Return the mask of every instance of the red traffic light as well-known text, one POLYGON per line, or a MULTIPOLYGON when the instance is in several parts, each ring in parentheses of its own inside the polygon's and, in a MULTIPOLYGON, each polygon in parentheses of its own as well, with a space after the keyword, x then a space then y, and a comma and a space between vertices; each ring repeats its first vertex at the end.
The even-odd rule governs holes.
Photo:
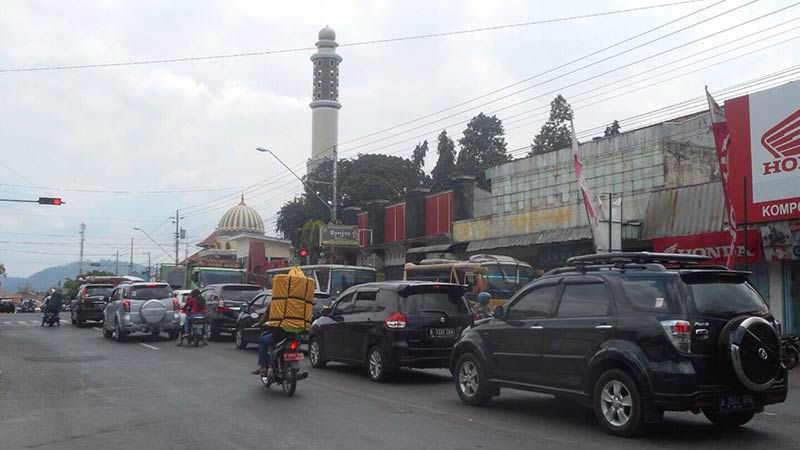
POLYGON ((307 252, 307 250, 303 248, 299 250, 299 255, 302 256, 306 256, 307 252))
POLYGON ((61 198, 41 197, 39 197, 38 202, 39 204, 50 205, 54 205, 58 206, 62 205, 62 201, 61 198))

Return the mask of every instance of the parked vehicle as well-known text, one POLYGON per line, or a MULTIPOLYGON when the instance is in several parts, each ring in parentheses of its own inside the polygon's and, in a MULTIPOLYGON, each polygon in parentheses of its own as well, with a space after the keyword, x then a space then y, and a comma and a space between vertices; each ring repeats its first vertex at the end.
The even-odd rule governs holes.
POLYGON ((76 297, 70 304, 70 308, 71 324, 81 327, 88 321, 103 321, 103 312, 111 296, 113 288, 113 284, 85 284, 78 289, 78 293, 76 297))
POLYGON ((325 292, 319 291, 315 291, 314 296, 314 303, 312 309, 312 323, 321 316, 324 309, 330 308, 333 302, 334 298, 329 294, 325 292))
POLYGON ((782 361, 785 367, 790 370, 795 369, 800 361, 800 336, 796 335, 786 335, 781 337, 781 347, 782 361))
POLYGON ((36 305, 34 301, 35 300, 30 299, 29 300, 25 300, 22 304, 20 310, 21 313, 31 313, 36 312, 36 305))
POLYGON ((10 313, 14 313, 16 309, 15 305, 12 298, 0 298, 0 312, 10 313))
POLYGON ((260 316, 266 312, 271 300, 271 290, 265 290, 256 295, 255 298, 248 303, 241 306, 241 309, 237 319, 236 328, 234 335, 235 344, 238 349, 245 349, 249 343, 257 343, 263 330, 254 326, 260 316))
POLYGON ((472 317, 465 297, 465 289, 462 285, 408 281, 395 281, 364 284, 348 289, 336 300, 331 308, 323 310, 322 316, 313 323, 309 335, 309 356, 313 367, 320 368, 330 361, 366 366, 370 379, 381 382, 392 371, 398 368, 436 368, 447 367, 454 342, 464 329, 472 324, 472 317))
POLYGON ((52 311, 47 311, 45 314, 44 321, 42 325, 42 326, 46 325, 49 327, 56 326, 60 326, 60 319, 59 315, 52 311))
POLYGON ((767 405, 785 401, 787 394, 787 373, 781 364, 777 324, 759 293, 747 282, 747 272, 730 271, 723 267, 698 265, 706 256, 641 253, 592 254, 568 259, 569 267, 554 270, 517 292, 506 307, 497 308, 493 318, 480 321, 463 333, 456 344, 450 362, 457 392, 464 404, 484 405, 504 387, 546 393, 592 405, 598 421, 611 434, 627 436, 637 432, 643 423, 660 421, 664 411, 702 411, 711 422, 723 426, 742 426, 767 405))
POLYGON ((268 388, 273 384, 280 384, 283 392, 289 397, 293 396, 296 390, 297 381, 308 378, 308 372, 300 372, 299 361, 304 359, 304 355, 299 349, 299 341, 292 338, 285 338, 275 345, 271 352, 272 357, 268 373, 260 376, 263 385, 268 388))
POLYGON ((135 282, 133 283, 121 283, 113 290, 110 301, 104 310, 103 335, 107 338, 113 338, 118 341, 122 341, 130 334, 136 332, 150 333, 154 337, 165 331, 171 340, 177 339, 181 331, 177 300, 173 296, 169 285, 165 283, 147 282, 135 282))
POLYGON ((216 284, 207 286, 201 291, 201 295, 205 298, 208 317, 210 324, 210 339, 213 340, 219 339, 221 333, 235 334, 240 307, 251 300, 262 290, 261 286, 244 284, 216 284))

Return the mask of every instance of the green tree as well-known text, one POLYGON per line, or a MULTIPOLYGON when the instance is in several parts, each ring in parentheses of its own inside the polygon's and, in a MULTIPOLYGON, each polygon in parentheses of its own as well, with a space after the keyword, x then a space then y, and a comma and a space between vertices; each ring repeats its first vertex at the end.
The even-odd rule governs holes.
POLYGON ((283 205, 277 214, 276 227, 277 231, 282 234, 284 238, 290 239, 296 248, 299 243, 299 235, 298 231, 309 218, 306 206, 306 199, 304 195, 300 195, 283 205))
POLYGON ((413 152, 412 163, 415 169, 420 172, 424 174, 424 164, 425 158, 427 154, 428 148, 428 144, 427 139, 421 143, 416 145, 413 152))
POLYGON ((437 150, 438 156, 437 162, 431 174, 432 178, 431 187, 434 191, 438 190, 442 190, 449 186, 449 177, 456 171, 455 162, 456 155, 454 142, 448 136, 445 129, 438 136, 437 150))
POLYGON ((300 248, 305 248, 310 256, 310 261, 316 261, 319 259, 322 248, 319 241, 319 235, 321 226, 325 223, 318 219, 316 220, 310 220, 304 223, 300 239, 300 248))
POLYGON ((529 155, 537 155, 546 153, 571 146, 571 132, 569 123, 573 118, 573 109, 560 94, 550 103, 551 109, 549 119, 542 127, 538 135, 534 138, 529 155))
POLYGON ((506 144, 502 122, 495 116, 488 116, 480 113, 471 119, 463 133, 463 137, 459 141, 461 148, 459 152, 456 165, 458 172, 475 177, 479 186, 487 188, 489 183, 485 175, 486 169, 505 163, 511 159, 506 152, 506 144))
MULTIPOLYGON (((62 290, 63 288, 63 297, 68 300, 76 297, 78 292, 79 286, 85 283, 78 278, 73 279, 69 278, 66 278, 63 283, 62 290)), ((99 276, 113 276, 114 272, 99 270, 92 270, 82 275, 82 277, 99 276)))
POLYGON ((618 121, 614 120, 612 124, 607 127, 604 132, 604 137, 614 136, 615 135, 619 135, 621 127, 618 121))
POLYGON ((6 276, 6 269, 3 263, 0 263, 0 277, 5 278, 6 276))

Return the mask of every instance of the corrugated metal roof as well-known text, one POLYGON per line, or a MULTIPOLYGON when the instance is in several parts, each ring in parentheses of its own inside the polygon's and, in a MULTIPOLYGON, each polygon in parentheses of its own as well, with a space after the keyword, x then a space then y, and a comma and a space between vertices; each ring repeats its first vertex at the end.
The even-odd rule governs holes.
POLYGON ((406 254, 418 254, 432 252, 445 252, 449 250, 452 244, 446 244, 434 245, 428 246, 411 248, 406 251, 406 254))
POLYGON ((725 212, 723 191, 720 181, 665 190, 651 193, 644 220, 641 238, 646 239, 669 236, 694 234, 722 230, 725 223, 725 212))
POLYGON ((516 247, 582 240, 583 239, 592 239, 591 232, 588 226, 575 228, 548 230, 529 234, 496 238, 474 241, 470 242, 466 250, 468 252, 475 252, 479 251, 499 248, 516 247))

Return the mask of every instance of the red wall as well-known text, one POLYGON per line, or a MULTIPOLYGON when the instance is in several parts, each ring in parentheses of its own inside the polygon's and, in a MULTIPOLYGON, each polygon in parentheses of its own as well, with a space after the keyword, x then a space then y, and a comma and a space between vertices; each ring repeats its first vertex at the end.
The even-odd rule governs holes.
POLYGON ((386 207, 384 211, 385 217, 385 242, 387 243, 405 239, 405 203, 403 203, 386 207))
POLYGON ((359 246, 363 247, 367 246, 370 242, 370 231, 368 231, 368 213, 364 212, 356 215, 357 221, 357 225, 359 229, 359 246))
POLYGON ((448 191, 426 197, 426 207, 425 211, 426 225, 426 235, 433 235, 447 233, 451 233, 452 217, 453 191, 448 191))

